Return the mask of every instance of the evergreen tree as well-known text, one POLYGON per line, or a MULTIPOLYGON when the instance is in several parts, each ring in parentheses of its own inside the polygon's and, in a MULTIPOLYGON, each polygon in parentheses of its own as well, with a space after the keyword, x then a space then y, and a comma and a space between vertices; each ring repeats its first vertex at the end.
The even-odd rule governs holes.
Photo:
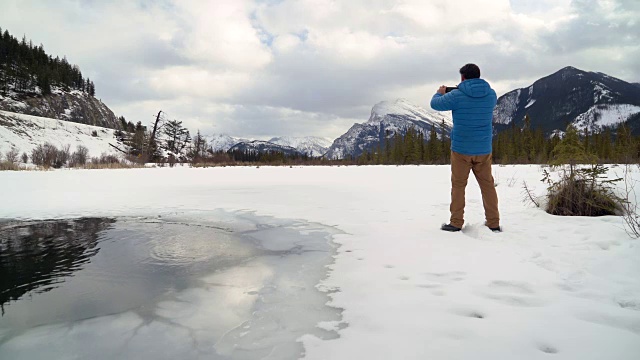
POLYGON ((0 38, 0 92, 6 92, 10 90, 14 90, 19 92, 36 93, 39 88, 41 95, 46 95, 50 93, 53 86, 62 87, 66 89, 73 89, 82 90, 85 84, 78 66, 70 64, 64 56, 61 60, 59 57, 54 58, 46 54, 42 45, 36 46, 24 36, 20 42, 5 29, 0 38))
POLYGON ((187 145, 191 142, 191 138, 189 132, 186 128, 182 126, 182 121, 173 120, 171 121, 167 121, 164 125, 163 131, 167 138, 163 146, 162 147, 166 150, 172 153, 177 157, 181 156, 183 151, 187 145))
POLYGON ((598 161, 595 155, 585 152, 584 145, 580 140, 577 131, 571 124, 567 128, 565 136, 553 149, 553 154, 554 156, 551 165, 559 166, 560 165, 568 164, 570 169, 570 175, 573 176, 576 164, 592 164, 598 161))

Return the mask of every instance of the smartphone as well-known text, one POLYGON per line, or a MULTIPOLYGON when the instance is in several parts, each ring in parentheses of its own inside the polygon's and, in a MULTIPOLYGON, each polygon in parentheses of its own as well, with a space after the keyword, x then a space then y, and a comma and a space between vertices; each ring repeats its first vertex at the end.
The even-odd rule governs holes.
POLYGON ((452 86, 454 87, 446 87, 446 89, 445 93, 447 93, 453 90, 458 89, 458 87, 456 86, 452 86))

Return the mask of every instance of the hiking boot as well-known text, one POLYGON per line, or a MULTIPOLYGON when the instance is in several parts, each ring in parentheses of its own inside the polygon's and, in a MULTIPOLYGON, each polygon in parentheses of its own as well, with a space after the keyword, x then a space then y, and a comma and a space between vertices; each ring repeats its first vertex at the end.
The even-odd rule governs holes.
POLYGON ((450 224, 444 224, 441 226, 441 230, 451 232, 456 232, 461 231, 461 228, 459 228, 450 224))
POLYGON ((487 226, 492 232, 497 233, 502 232, 502 228, 500 226, 496 227, 491 227, 487 226))

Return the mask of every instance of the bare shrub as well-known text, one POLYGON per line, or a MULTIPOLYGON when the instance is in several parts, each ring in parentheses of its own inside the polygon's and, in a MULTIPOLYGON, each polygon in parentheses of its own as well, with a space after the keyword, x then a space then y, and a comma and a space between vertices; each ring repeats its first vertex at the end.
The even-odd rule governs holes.
POLYGON ((82 145, 78 145, 75 152, 72 153, 69 162, 69 166, 72 167, 84 166, 87 163, 89 151, 88 148, 82 145))
POLYGON ((82 167, 85 169, 119 169, 138 168, 142 168, 145 166, 137 163, 118 162, 120 163, 108 163, 102 164, 98 162, 96 163, 92 162, 88 162, 82 167))
POLYGON ((565 216, 592 216, 615 215, 621 211, 620 204, 621 199, 613 192, 613 184, 621 180, 620 178, 611 180, 607 179, 608 168, 597 163, 597 157, 585 149, 584 144, 580 141, 577 131, 573 126, 569 125, 564 137, 554 148, 552 152, 554 157, 550 163, 553 169, 558 169, 559 179, 554 181, 550 172, 544 169, 542 181, 548 185, 546 211, 551 214, 565 216), (578 164, 591 164, 586 167, 578 164))
POLYGON ((174 155, 170 153, 168 157, 168 162, 170 167, 174 167, 177 161, 175 156, 174 155))
POLYGON ((547 206, 546 211, 551 214, 565 216, 594 216, 615 215, 622 210, 620 206, 621 200, 613 191, 612 185, 622 179, 615 179, 609 180, 605 179, 608 168, 602 165, 594 165, 589 168, 575 169, 571 172, 565 169, 557 181, 551 180, 550 173, 545 170, 543 181, 548 184, 547 206))
POLYGON ((46 168, 53 167, 59 167, 61 166, 58 160, 59 151, 56 146, 50 143, 44 143, 46 144, 41 144, 32 150, 31 156, 31 160, 33 164, 46 168))
POLYGON ((14 148, 10 148, 12 149, 10 150, 5 153, 6 161, 12 164, 15 164, 17 161, 18 163, 19 154, 20 154, 18 149, 14 148))
POLYGON ((54 168, 55 167, 59 168, 67 164, 71 157, 70 146, 68 143, 67 145, 64 145, 60 150, 59 148, 54 168))
POLYGON ((525 203, 530 203, 534 205, 534 206, 538 208, 542 205, 540 205, 540 201, 538 200, 537 199, 533 192, 525 181, 523 181, 523 192, 524 196, 523 201, 525 203))
POLYGON ((31 159, 32 163, 39 166, 43 166, 44 164, 44 152, 43 145, 38 145, 36 148, 32 149, 31 155, 31 159))
POLYGON ((104 153, 102 153, 100 157, 92 157, 91 159, 91 163, 94 164, 99 164, 103 165, 108 164, 116 164, 121 163, 120 159, 115 155, 104 153))
POLYGON ((637 181, 632 178, 630 165, 628 164, 625 166, 623 179, 624 183, 624 199, 621 199, 620 206, 622 209, 622 215, 625 222, 625 230, 630 237, 636 238, 640 238, 640 217, 635 188, 637 181))
POLYGON ((23 152, 22 157, 21 155, 22 162, 26 164, 27 163, 28 163, 29 156, 28 155, 26 152, 23 152))
POLYGON ((110 154, 102 153, 100 159, 100 163, 103 164, 116 164, 121 162, 119 158, 115 155, 110 154))

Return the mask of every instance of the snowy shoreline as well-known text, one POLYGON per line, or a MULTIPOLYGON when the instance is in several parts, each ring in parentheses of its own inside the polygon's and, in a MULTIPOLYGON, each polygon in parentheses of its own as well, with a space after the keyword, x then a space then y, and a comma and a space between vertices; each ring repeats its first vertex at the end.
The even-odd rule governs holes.
MULTIPOLYGON (((521 183, 525 179, 539 196, 544 190, 538 166, 494 166, 504 233, 494 234, 483 226, 482 202, 476 182, 470 178, 467 193, 467 223, 461 234, 442 233, 438 227, 448 219, 450 167, 446 166, 282 167, 173 168, 0 173, 0 218, 37 219, 91 216, 129 216, 142 214, 223 209, 227 211, 250 210, 261 216, 303 220, 335 227, 345 233, 333 236, 340 246, 327 278, 317 286, 332 290, 330 305, 344 309, 342 324, 330 323, 321 326, 338 330, 340 339, 326 341, 307 335, 301 337, 308 359, 364 358, 369 359, 469 359, 539 359, 550 355, 567 359, 636 359, 640 353, 640 247, 638 241, 627 237, 620 217, 584 218, 558 218, 522 203, 521 183)), ((636 169, 633 178, 640 178, 636 169)))

